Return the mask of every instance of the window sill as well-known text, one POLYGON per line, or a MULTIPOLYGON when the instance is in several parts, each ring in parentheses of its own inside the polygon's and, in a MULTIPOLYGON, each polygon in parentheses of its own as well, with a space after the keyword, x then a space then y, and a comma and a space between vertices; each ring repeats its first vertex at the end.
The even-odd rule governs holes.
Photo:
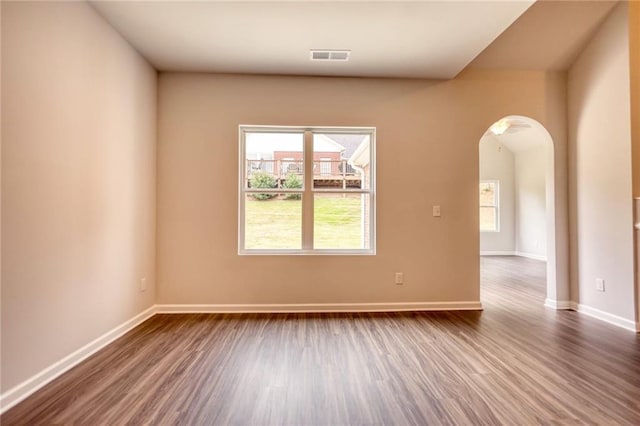
POLYGON ((286 250, 242 250, 242 249, 238 251, 238 256, 307 256, 311 255, 330 256, 372 256, 376 255, 375 249, 365 250, 286 250))

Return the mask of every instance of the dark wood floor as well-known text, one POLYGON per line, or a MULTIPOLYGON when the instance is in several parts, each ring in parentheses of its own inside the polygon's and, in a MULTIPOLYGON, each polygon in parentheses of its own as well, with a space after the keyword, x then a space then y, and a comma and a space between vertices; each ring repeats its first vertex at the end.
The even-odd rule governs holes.
POLYGON ((9 411, 0 420, 2 425, 52 423, 99 425, 134 424, 308 425, 411 424, 496 424, 517 425, 554 424, 640 425, 640 336, 578 314, 544 308, 544 263, 521 258, 498 257, 482 259, 484 312, 401 313, 397 314, 157 315, 9 411))

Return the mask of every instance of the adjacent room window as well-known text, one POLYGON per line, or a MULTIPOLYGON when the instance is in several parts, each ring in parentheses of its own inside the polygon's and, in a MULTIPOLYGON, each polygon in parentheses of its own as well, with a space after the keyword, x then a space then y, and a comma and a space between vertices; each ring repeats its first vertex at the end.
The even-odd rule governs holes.
POLYGON ((239 254, 375 254, 375 128, 319 128, 240 126, 239 254))
POLYGON ((480 210, 480 231, 485 232, 499 232, 499 180, 484 180, 480 182, 479 190, 480 210))

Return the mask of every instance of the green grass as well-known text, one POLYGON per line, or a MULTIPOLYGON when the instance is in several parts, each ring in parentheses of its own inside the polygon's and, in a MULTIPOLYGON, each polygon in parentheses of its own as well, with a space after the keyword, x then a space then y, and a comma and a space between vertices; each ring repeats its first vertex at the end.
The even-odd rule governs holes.
MULTIPOLYGON (((245 249, 301 249, 301 225, 302 205, 302 200, 290 200, 276 199, 261 201, 248 197, 245 203, 245 249)), ((361 248, 362 231, 361 226, 361 199, 359 195, 350 195, 346 197, 331 195, 323 195, 315 197, 314 208, 314 248, 321 249, 356 249, 361 248)))

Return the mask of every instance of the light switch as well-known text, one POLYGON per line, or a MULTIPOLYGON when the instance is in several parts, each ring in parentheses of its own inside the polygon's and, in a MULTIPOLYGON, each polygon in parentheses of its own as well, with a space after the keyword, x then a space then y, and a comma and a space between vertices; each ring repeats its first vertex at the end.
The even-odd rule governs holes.
POLYGON ((440 217, 441 215, 441 207, 438 205, 434 205, 432 209, 434 218, 435 217, 440 217))
POLYGON ((395 284, 398 285, 402 285, 404 282, 404 276, 403 272, 396 272, 395 275, 395 284))

